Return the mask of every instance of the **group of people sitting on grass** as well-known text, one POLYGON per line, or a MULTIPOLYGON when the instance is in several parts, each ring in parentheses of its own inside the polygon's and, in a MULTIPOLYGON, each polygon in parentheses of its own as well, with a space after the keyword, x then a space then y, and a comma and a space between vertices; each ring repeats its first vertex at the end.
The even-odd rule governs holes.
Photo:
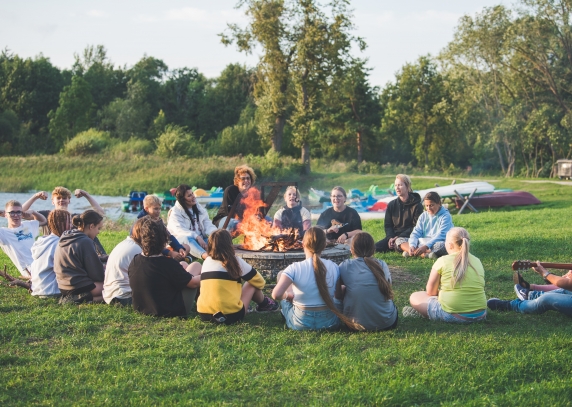
MULTIPOLYGON (((321 213, 317 226, 311 227, 310 212, 301 206, 298 188, 288 187, 284 196, 285 205, 276 212, 273 223, 276 228, 299 228, 306 260, 292 264, 279 273, 271 298, 264 295, 265 280, 259 272, 235 254, 233 242, 245 210, 245 200, 257 177, 249 166, 240 166, 235 169, 234 185, 225 189, 222 205, 212 222, 188 185, 179 185, 175 192, 176 204, 168 213, 166 226, 161 219, 161 200, 150 194, 143 202, 144 207, 126 239, 118 244, 108 257, 98 240, 98 235, 103 226, 103 210, 86 191, 75 190, 76 197, 86 197, 94 209, 73 216, 68 210, 72 192, 59 186, 51 194, 55 210, 38 212, 28 209, 36 199, 48 199, 45 192, 37 193, 23 205, 15 201, 8 202, 2 215, 8 219, 8 228, 0 228, 0 245, 28 283, 32 295, 43 298, 59 297, 61 303, 101 302, 129 306, 144 314, 171 317, 188 315, 195 303, 200 319, 215 323, 232 324, 243 320, 247 312, 281 312, 289 328, 299 330, 335 329, 345 326, 353 330, 385 330, 397 327, 398 313, 393 298, 391 274, 386 263, 374 257, 374 253, 395 251, 405 256, 435 259, 425 290, 411 294, 410 306, 403 308, 403 316, 421 316, 434 320, 455 323, 472 323, 486 318, 487 301, 484 290, 484 269, 479 259, 470 253, 470 236, 465 229, 453 226, 452 219, 437 193, 431 191, 422 198, 412 190, 409 176, 398 174, 394 184, 397 197, 388 204, 384 222, 386 237, 377 243, 369 233, 363 231, 359 214, 346 204, 347 196, 344 188, 336 187, 331 192, 332 207, 321 213), (349 245, 352 257, 339 265, 320 257, 329 240, 349 245), (46 231, 36 240, 42 225, 46 231)), ((570 315, 572 311, 571 272, 563 277, 554 276, 539 265, 535 270, 553 285, 547 287, 530 285, 518 273, 516 289, 519 299, 512 301, 488 300, 489 309, 536 313, 552 309, 570 315)))

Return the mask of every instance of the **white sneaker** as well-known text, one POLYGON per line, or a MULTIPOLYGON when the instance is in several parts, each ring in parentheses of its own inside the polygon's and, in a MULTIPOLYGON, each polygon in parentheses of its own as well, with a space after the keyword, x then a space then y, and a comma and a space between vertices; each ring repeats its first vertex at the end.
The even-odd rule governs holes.
POLYGON ((406 258, 410 257, 410 255, 408 251, 403 251, 402 255, 405 259, 406 258))
POLYGON ((417 310, 410 306, 404 306, 402 310, 403 317, 411 317, 416 318, 423 317, 422 314, 417 311, 417 310))
POLYGON ((437 257, 437 255, 433 252, 431 252, 426 256, 430 259, 436 259, 437 257))

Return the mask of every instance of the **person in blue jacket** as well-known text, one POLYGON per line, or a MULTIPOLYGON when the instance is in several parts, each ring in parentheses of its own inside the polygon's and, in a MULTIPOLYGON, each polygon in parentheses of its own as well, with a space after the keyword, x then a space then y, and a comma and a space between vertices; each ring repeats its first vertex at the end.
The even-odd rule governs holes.
POLYGON ((423 200, 426 211, 421 214, 414 229, 409 238, 408 242, 402 245, 403 253, 403 257, 418 256, 432 258, 437 258, 447 254, 445 244, 446 234, 453 226, 452 218, 448 210, 441 203, 441 198, 437 192, 431 191, 426 194, 423 200))

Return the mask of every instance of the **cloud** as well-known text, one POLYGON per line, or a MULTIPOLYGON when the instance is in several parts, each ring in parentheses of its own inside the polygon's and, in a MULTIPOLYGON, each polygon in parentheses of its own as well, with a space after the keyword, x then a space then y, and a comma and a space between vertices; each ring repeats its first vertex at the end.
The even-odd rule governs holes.
POLYGON ((105 14, 103 11, 92 9, 87 12, 87 15, 91 17, 100 18, 105 16, 105 14))
POLYGON ((170 21, 181 21, 204 22, 210 22, 209 14, 207 11, 195 8, 189 7, 185 7, 180 9, 174 9, 168 10, 165 14, 165 20, 170 21))

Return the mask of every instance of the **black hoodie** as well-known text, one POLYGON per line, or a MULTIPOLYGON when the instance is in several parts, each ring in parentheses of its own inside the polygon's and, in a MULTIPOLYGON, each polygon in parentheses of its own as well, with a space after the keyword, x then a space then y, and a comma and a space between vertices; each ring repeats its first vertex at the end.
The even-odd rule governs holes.
POLYGON ((99 258, 95 249, 94 241, 84 233, 78 230, 65 231, 61 237, 54 256, 54 269, 60 290, 71 290, 85 287, 95 282, 104 282, 104 268, 99 258))
POLYGON ((385 216, 384 226, 386 234, 386 237, 391 238, 396 236, 401 237, 408 238, 412 232, 416 224, 419 217, 423 211, 423 207, 421 203, 421 198, 419 194, 411 191, 406 202, 402 202, 399 197, 393 200, 388 204, 385 216))

